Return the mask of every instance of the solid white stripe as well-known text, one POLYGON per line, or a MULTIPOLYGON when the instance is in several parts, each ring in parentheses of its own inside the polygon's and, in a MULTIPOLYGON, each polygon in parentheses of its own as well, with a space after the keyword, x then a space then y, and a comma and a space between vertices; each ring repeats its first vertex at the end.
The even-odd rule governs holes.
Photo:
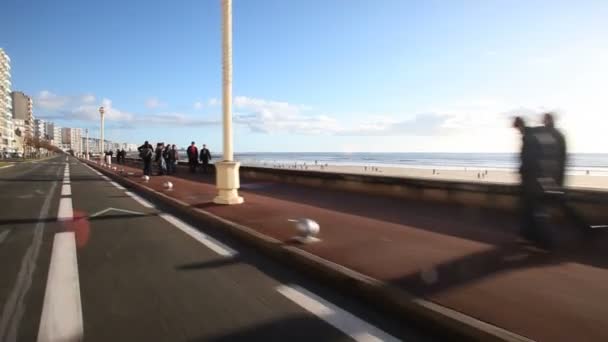
POLYGON ((344 310, 310 292, 303 288, 296 285, 286 286, 288 285, 280 285, 275 289, 280 293, 292 301, 357 341, 399 341, 399 340, 344 310))
POLYGON ((11 164, 7 165, 0 167, 0 169, 8 168, 11 167, 16 166, 14 164, 11 164))
POLYGON ((125 194, 131 197, 143 206, 149 208, 154 208, 154 205, 135 194, 127 191, 125 194))
POLYGON ((103 179, 107 181, 111 181, 110 178, 109 178, 106 176, 102 176, 102 180, 103 179))
POLYGON ((73 219, 73 215, 72 200, 70 197, 65 197, 60 199, 59 207, 57 217, 58 220, 71 220, 73 219))
POLYGON ((227 257, 231 257, 237 254, 237 252, 220 242, 206 235, 184 222, 180 220, 172 215, 164 213, 159 214, 159 216, 167 221, 193 238, 206 246, 210 249, 223 256, 227 257))
POLYGON ((61 192, 61 196, 71 196, 71 185, 69 184, 63 184, 62 187, 61 192))
POLYGON ((78 270, 75 236, 74 232, 64 232, 55 234, 50 265, 37 341, 41 342, 70 341, 81 341, 83 337, 83 322, 78 270))
POLYGON ((113 181, 111 181, 110 184, 111 184, 117 188, 121 190, 125 190, 126 189, 117 183, 113 181))

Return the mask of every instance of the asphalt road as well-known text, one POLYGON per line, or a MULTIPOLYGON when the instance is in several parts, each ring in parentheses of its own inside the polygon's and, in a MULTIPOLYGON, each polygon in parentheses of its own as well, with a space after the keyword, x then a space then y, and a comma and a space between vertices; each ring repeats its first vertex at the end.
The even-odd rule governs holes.
POLYGON ((212 232, 126 190, 75 159, 60 156, 40 162, 18 164, 0 171, 0 341, 235 341, 311 341, 386 340, 427 341, 432 339, 400 320, 375 311, 356 300, 320 285, 218 232, 212 232))

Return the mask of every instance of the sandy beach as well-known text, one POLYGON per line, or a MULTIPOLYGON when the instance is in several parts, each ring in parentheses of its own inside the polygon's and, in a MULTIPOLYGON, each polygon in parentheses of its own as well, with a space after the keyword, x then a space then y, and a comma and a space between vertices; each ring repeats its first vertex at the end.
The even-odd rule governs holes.
MULTIPOLYGON (((296 164, 291 164, 273 165, 269 163, 249 163, 242 164, 249 166, 302 170, 322 172, 374 175, 395 177, 422 178, 429 179, 463 181, 495 183, 510 184, 515 184, 519 182, 519 176, 517 172, 507 170, 491 169, 444 169, 410 168, 406 167, 384 166, 337 165, 325 164, 327 165, 314 165, 300 163, 296 164)), ((608 190, 608 175, 591 175, 567 175, 566 182, 568 187, 608 190)))

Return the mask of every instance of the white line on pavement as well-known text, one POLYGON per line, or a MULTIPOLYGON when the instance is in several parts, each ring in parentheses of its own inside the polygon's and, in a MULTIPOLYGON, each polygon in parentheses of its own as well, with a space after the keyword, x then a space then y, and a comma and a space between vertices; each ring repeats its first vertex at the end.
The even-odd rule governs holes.
POLYGON ((110 178, 106 177, 108 176, 103 175, 101 178, 107 181, 111 181, 110 178))
POLYGON ((154 208, 154 205, 149 202, 145 200, 139 196, 131 192, 128 191, 124 193, 129 196, 139 203, 143 206, 149 208, 154 208))
POLYGON ((10 164, 8 165, 7 165, 0 167, 0 169, 9 168, 15 166, 14 164, 10 164))
POLYGON ((117 183, 113 181, 110 181, 110 185, 111 184, 117 188, 121 190, 127 190, 124 187, 117 183))
POLYGON ((63 184, 62 187, 61 192, 61 196, 71 196, 72 192, 71 191, 71 185, 69 184, 63 184))
POLYGON ((6 230, 1 232, 0 235, 0 244, 4 242, 5 238, 6 239, 10 232, 10 229, 8 229, 6 230))
POLYGON ((159 216, 176 227, 184 232, 193 238, 206 246, 210 249, 223 256, 227 257, 231 257, 237 254, 237 252, 229 247, 218 241, 204 234, 188 224, 177 218, 172 215, 165 213, 161 213, 159 216))
POLYGON ((65 197, 60 199, 59 207, 58 211, 57 218, 60 221, 67 220, 71 220, 73 219, 73 215, 72 198, 70 197, 65 197))
POLYGON ((280 285, 275 289, 280 293, 292 301, 349 336, 357 341, 399 341, 399 340, 346 311, 323 299, 301 287, 296 285, 286 286, 288 285, 280 285))
POLYGON ((42 312, 37 341, 41 342, 70 341, 81 341, 83 336, 83 322, 78 270, 75 236, 74 232, 64 232, 55 234, 50 265, 44 299, 42 312))

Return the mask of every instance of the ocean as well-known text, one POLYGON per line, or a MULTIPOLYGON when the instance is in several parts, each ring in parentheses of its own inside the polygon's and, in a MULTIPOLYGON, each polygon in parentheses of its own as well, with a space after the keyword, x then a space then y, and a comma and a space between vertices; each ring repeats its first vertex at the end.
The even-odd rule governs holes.
MULTIPOLYGON (((518 155, 510 153, 362 153, 320 152, 302 152, 298 153, 288 152, 258 152, 254 153, 235 153, 235 160, 239 161, 244 165, 254 166, 258 165, 270 167, 281 164, 285 165, 302 164, 315 164, 315 160, 318 164, 371 166, 382 166, 416 168, 453 169, 487 169, 516 170, 519 164, 518 155)), ((596 175, 608 175, 608 154, 569 154, 568 163, 568 174, 583 174, 589 171, 596 175)), ((187 160, 185 151, 180 150, 180 160, 187 160)), ((222 155, 214 154, 214 161, 220 159, 222 155)), ((138 153, 132 152, 130 156, 136 157, 138 153)))
MULTIPOLYGON (((258 165, 266 163, 267 167, 277 164, 312 164, 316 161, 320 164, 383 166, 417 168, 456 169, 468 168, 473 169, 488 169, 517 170, 519 163, 519 154, 505 153, 315 153, 311 152, 299 153, 279 153, 235 153, 235 159, 245 165, 258 165)), ((596 175, 603 174, 608 175, 608 154, 570 154, 568 160, 568 172, 572 174, 581 174, 589 170, 596 175)))

